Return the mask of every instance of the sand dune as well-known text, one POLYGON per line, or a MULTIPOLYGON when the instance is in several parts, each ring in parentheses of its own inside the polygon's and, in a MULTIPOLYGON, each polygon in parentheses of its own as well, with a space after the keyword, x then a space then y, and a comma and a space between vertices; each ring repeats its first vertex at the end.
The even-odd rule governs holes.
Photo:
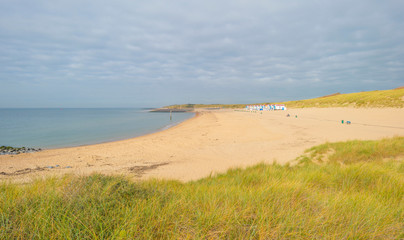
POLYGON ((136 138, 120 141, 94 145, 69 148, 47 150, 41 152, 16 155, 6 155, 0 156, 0 179, 6 179, 20 181, 29 181, 34 178, 68 173, 73 174, 90 174, 96 172, 104 174, 123 174, 138 179, 154 178, 175 179, 183 181, 195 180, 216 173, 224 172, 229 168, 250 166, 262 162, 270 163, 274 161, 285 163, 295 159, 307 148, 329 141, 339 141, 357 139, 379 139, 385 137, 404 136, 404 109, 385 108, 379 109, 328 108, 320 109, 312 108, 310 109, 292 109, 285 111, 255 113, 231 110, 199 110, 196 117, 172 128, 159 132, 136 138), (351 125, 341 124, 341 120, 352 121, 351 125), (291 117, 285 117, 289 113, 291 117))

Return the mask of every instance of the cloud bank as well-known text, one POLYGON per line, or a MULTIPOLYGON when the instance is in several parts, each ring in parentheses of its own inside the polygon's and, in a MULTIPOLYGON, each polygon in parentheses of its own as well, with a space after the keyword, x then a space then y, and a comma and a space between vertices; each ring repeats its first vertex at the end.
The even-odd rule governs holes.
POLYGON ((0 1, 0 84, 2 91, 0 98, 0 107, 119 107, 158 106, 179 103, 247 103, 310 98, 337 92, 351 92, 394 88, 404 84, 404 1, 398 1, 294 1, 177 1, 55 1, 17 1, 0 1))

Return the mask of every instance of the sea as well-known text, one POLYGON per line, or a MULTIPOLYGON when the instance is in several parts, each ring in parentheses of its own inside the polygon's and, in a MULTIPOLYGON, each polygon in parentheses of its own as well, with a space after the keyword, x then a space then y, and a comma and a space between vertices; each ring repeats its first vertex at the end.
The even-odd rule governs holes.
POLYGON ((24 147, 48 149, 86 145, 127 139, 151 133, 166 129, 194 116, 194 113, 186 112, 173 112, 170 120, 170 112, 150 112, 151 109, 145 108, 50 108, 22 109, 0 108, 0 146, 24 147))

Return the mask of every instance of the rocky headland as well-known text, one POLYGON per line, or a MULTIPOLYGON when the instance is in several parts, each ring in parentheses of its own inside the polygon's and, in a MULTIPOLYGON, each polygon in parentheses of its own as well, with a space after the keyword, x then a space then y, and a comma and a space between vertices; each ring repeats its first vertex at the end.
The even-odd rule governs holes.
POLYGON ((150 110, 150 112, 191 112, 195 110, 192 108, 184 108, 178 109, 180 108, 158 108, 150 110))

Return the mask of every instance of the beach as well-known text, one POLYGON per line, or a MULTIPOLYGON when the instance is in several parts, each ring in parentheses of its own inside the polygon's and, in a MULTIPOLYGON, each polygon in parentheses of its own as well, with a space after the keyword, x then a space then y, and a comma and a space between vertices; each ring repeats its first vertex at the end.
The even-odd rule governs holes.
POLYGON ((251 166, 260 163, 271 163, 276 162, 282 164, 292 161, 310 147, 327 142, 354 140, 373 140, 389 137, 404 135, 404 109, 396 108, 309 108, 305 109, 289 109, 285 111, 276 111, 250 112, 242 110, 210 110, 198 109, 196 116, 180 124, 165 130, 135 138, 107 143, 76 147, 45 150, 40 152, 15 155, 0 155, 0 179, 7 180, 25 182, 38 178, 53 176, 60 176, 64 174, 85 175, 96 173, 111 175, 124 175, 134 179, 146 179, 151 178, 180 180, 185 182, 199 179, 214 174, 223 173, 232 168, 251 166), (350 125, 346 125, 346 121, 351 121, 350 125))

